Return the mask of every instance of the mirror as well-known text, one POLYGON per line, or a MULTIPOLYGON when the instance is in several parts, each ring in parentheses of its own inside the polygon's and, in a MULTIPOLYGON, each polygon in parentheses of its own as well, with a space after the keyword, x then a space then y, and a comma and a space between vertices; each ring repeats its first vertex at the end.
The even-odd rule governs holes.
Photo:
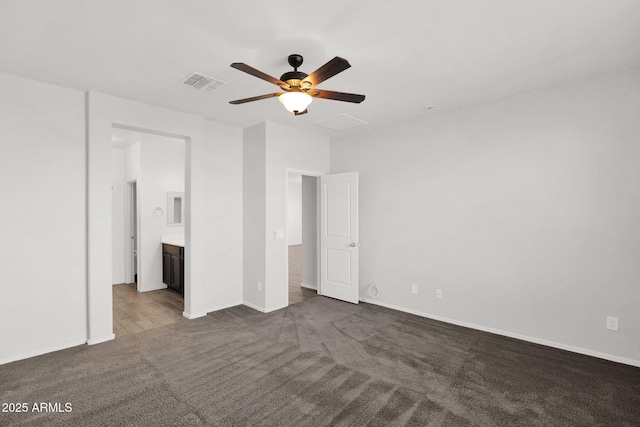
POLYGON ((167 216, 168 226, 184 226, 184 192, 167 192, 167 210, 168 214, 167 216))

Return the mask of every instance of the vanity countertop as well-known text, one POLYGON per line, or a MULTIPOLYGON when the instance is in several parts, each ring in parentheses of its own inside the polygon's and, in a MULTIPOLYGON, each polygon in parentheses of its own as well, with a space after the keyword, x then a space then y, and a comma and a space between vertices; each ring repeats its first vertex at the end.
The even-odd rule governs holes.
POLYGON ((161 243, 175 246, 184 247, 185 245, 185 241, 184 234, 169 234, 167 235, 162 235, 161 238, 161 243))

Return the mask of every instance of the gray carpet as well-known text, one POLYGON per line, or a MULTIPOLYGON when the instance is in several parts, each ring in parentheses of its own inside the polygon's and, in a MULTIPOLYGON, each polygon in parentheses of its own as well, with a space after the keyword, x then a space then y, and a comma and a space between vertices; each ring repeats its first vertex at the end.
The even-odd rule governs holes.
POLYGON ((81 346, 0 366, 0 402, 71 402, 73 411, 66 413, 0 413, 0 425, 109 426, 207 425, 220 426, 480 426, 524 425, 539 426, 640 425, 640 369, 442 323, 366 304, 352 305, 320 296, 266 315, 241 306, 217 312, 200 319, 161 327, 94 346, 81 346))

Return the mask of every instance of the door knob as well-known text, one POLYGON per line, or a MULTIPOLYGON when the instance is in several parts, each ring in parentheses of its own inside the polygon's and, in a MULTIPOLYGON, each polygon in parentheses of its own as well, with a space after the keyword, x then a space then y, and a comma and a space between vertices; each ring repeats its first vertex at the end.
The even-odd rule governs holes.
POLYGON ((360 246, 358 242, 353 242, 349 245, 352 247, 358 247, 360 246))

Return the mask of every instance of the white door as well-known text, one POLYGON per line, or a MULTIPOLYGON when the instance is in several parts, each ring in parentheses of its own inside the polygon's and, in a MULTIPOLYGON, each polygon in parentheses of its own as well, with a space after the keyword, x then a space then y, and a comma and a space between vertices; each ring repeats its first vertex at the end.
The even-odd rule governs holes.
POLYGON ((341 300, 357 304, 359 299, 358 268, 358 173, 354 172, 344 173, 321 176, 321 202, 320 245, 321 279, 320 294, 341 300))

